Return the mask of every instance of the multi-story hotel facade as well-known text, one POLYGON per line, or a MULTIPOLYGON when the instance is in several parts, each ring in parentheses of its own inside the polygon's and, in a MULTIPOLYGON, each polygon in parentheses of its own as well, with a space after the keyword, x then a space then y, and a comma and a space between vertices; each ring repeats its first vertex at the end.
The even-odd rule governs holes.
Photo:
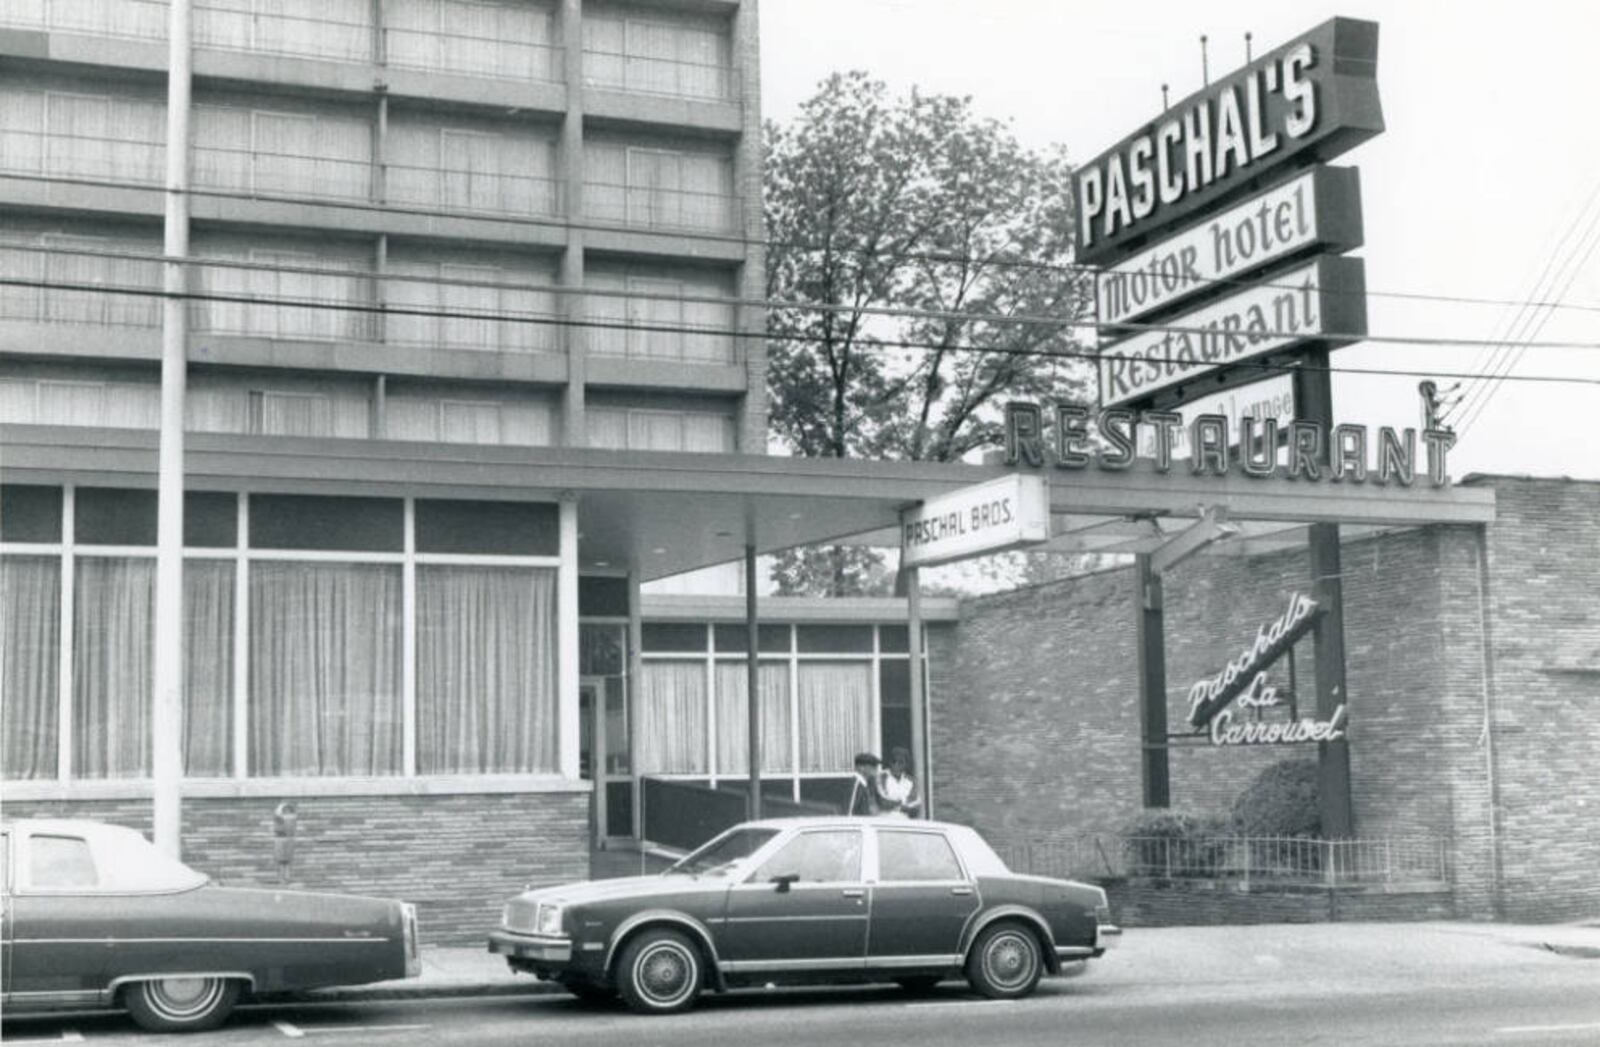
MULTIPOLYGON (((896 507, 964 479, 930 467, 840 469, 766 457, 763 279, 756 0, 601 3, 590 0, 192 0, 189 49, 174 62, 166 0, 23 0, 0 8, 0 576, 6 811, 103 816, 147 827, 151 811, 158 442, 168 222, 183 224, 186 341, 182 845, 187 859, 224 877, 273 878, 272 812, 294 802, 302 833, 291 881, 414 897, 437 933, 476 933, 494 899, 530 880, 587 874, 593 845, 638 837, 640 774, 686 775, 709 784, 745 776, 743 610, 688 603, 643 621, 641 583, 764 549, 892 524, 896 507), (188 97, 188 141, 168 141, 169 105, 188 97), (166 190, 171 149, 185 150, 188 192, 166 190), (175 92, 169 68, 186 55, 191 88, 175 92)), ((791 801, 833 798, 855 752, 908 737, 906 628, 879 627, 883 611, 834 607, 767 621, 760 642, 766 790, 791 801)))

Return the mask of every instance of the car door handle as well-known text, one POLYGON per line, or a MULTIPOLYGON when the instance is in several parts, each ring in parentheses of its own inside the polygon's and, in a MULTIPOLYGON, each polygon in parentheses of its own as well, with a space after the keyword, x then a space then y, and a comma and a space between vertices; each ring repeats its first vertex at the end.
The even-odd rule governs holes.
POLYGON ((842 890, 842 896, 849 898, 861 898, 865 896, 865 889, 861 888, 848 888, 842 890))
POLYGON ((969 896, 973 894, 973 888, 969 886, 957 886, 951 888, 950 894, 957 896, 969 896))

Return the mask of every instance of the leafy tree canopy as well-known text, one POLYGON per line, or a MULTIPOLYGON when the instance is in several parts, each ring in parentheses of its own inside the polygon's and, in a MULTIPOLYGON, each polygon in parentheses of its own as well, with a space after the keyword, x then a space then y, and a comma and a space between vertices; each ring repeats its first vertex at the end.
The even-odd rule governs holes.
MULTIPOLYGON (((832 75, 788 125, 768 124, 765 181, 768 300, 803 306, 769 310, 769 399, 772 436, 789 450, 801 456, 953 461, 1001 442, 1002 405, 1009 399, 1084 399, 1091 373, 1081 360, 1063 354, 1077 351, 1076 334, 1092 303, 1092 286, 1072 266, 1070 167, 1059 149, 1043 155, 1023 148, 1005 124, 976 115, 970 99, 913 92, 900 98, 862 72, 832 75), (1006 322, 1022 316, 1057 319, 1060 323, 1006 322), (869 311, 888 308, 902 315, 886 316, 869 311)), ((782 557, 776 576, 782 592, 837 593, 882 577, 860 550, 782 557)))

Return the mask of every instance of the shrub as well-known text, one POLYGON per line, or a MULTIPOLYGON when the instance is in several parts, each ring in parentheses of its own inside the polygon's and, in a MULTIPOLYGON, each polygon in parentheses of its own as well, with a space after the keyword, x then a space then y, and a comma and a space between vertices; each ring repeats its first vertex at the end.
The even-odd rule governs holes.
POLYGON ((1137 876, 1210 877, 1224 871, 1229 849, 1225 838, 1235 831, 1227 818, 1179 811, 1157 811, 1145 811, 1124 833, 1125 856, 1129 874, 1137 876))
POLYGON ((1236 832, 1249 836, 1319 837, 1321 831, 1316 760, 1297 758, 1279 762, 1264 769, 1241 793, 1233 803, 1231 813, 1236 832))

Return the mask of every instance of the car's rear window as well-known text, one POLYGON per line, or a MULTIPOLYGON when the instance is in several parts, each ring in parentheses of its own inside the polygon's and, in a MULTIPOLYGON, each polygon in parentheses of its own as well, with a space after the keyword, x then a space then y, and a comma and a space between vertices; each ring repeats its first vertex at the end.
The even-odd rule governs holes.
POLYGON ((28 842, 28 887, 44 890, 65 890, 97 886, 99 881, 89 844, 82 838, 62 836, 34 835, 28 842))
POLYGON ((879 853, 879 880, 883 882, 950 881, 964 879, 962 869, 953 850, 942 832, 881 830, 878 835, 879 853))

